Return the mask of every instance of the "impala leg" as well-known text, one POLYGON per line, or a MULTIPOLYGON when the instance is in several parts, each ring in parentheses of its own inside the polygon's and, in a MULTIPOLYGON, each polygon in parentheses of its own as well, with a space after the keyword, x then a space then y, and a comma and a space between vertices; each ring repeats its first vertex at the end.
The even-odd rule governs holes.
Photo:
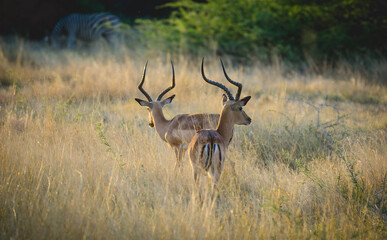
POLYGON ((218 189, 217 184, 220 177, 220 173, 217 178, 213 178, 212 180, 212 184, 211 201, 211 208, 213 208, 216 204, 220 198, 218 194, 218 189))
POLYGON ((199 183, 199 175, 197 174, 199 174, 197 169, 194 167, 193 172, 195 184, 197 187, 199 183))
POLYGON ((175 147, 173 148, 176 156, 176 161, 174 169, 175 172, 176 170, 179 166, 180 165, 179 162, 179 152, 178 148, 175 147))
POLYGON ((181 156, 180 154, 181 158, 181 161, 183 161, 184 156, 187 150, 186 148, 182 147, 181 148, 181 156))
POLYGON ((218 159, 218 161, 216 161, 216 166, 214 168, 214 172, 212 178, 212 200, 214 200, 217 194, 217 184, 219 180, 221 177, 224 165, 224 159, 218 159))
POLYGON ((214 192, 217 191, 217 184, 218 178, 216 175, 214 178, 213 176, 212 183, 212 193, 214 196, 214 192))
POLYGON ((198 190, 198 197, 200 206, 202 206, 204 201, 203 202, 203 198, 200 184, 200 172, 198 168, 194 167, 193 168, 193 172, 195 185, 194 187, 197 192, 198 190))
POLYGON ((174 149, 176 157, 176 162, 174 170, 176 171, 178 168, 181 172, 182 170, 182 166, 181 168, 182 163, 182 159, 184 154, 184 150, 182 146, 178 146, 180 147, 175 147, 174 149))
POLYGON ((178 171, 176 170, 179 169, 181 170, 181 154, 182 156, 180 148, 176 147, 175 146, 174 150, 176 158, 176 162, 175 164, 174 171, 178 171))
POLYGON ((180 145, 178 149, 178 162, 180 170, 181 170, 182 163, 183 153, 184 155, 183 149, 184 148, 180 145))

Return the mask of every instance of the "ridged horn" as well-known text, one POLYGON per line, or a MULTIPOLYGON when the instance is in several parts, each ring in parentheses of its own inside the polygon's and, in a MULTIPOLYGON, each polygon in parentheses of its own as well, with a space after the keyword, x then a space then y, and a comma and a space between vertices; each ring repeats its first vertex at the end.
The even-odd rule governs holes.
POLYGON ((147 61, 145 65, 143 73, 142 80, 139 85, 138 88, 144 95, 148 100, 150 102, 152 102, 153 101, 151 97, 149 95, 142 87, 143 84, 145 79, 146 72, 148 61, 147 61))
POLYGON ((227 88, 226 86, 222 85, 222 84, 211 80, 206 77, 204 73, 204 57, 202 60, 201 70, 202 76, 205 81, 210 84, 218 87, 225 91, 225 92, 227 95, 229 99, 230 100, 234 100, 234 98, 231 93, 227 88))
POLYGON ((230 79, 226 72, 223 62, 221 57, 220 56, 220 60, 223 70, 224 74, 227 80, 232 84, 238 87, 237 93, 236 94, 235 101, 238 101, 240 97, 242 89, 242 84, 234 81, 230 79))
POLYGON ((172 71, 172 85, 166 89, 158 96, 157 101, 160 101, 163 96, 168 92, 175 87, 175 73, 174 68, 173 61, 171 61, 172 71))

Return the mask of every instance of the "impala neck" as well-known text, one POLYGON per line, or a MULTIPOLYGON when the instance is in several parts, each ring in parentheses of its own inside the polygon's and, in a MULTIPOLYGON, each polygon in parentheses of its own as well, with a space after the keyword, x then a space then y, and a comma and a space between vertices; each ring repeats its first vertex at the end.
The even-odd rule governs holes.
POLYGON ((227 114, 227 112, 223 110, 220 116, 220 118, 216 130, 223 138, 226 144, 228 145, 231 140, 233 136, 234 125, 235 123, 231 115, 227 114))
POLYGON ((163 139, 165 142, 165 135, 168 127, 170 123, 170 120, 167 120, 164 115, 162 109, 161 105, 154 105, 153 109, 152 110, 152 114, 155 126, 156 131, 162 140, 163 139))

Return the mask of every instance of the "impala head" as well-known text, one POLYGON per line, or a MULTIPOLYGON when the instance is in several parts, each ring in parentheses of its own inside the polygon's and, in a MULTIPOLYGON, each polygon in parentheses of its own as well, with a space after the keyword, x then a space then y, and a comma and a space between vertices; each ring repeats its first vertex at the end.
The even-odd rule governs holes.
POLYGON ((223 105, 222 114, 230 116, 230 119, 233 119, 235 124, 240 125, 250 125, 251 121, 251 118, 247 115, 243 109, 243 108, 251 98, 252 97, 248 96, 242 99, 238 100, 228 100, 226 95, 224 94, 223 93, 222 99, 223 105))
POLYGON ((203 57, 201 69, 202 76, 205 81, 210 84, 218 87, 225 91, 226 94, 223 94, 222 99, 223 108, 221 115, 224 116, 233 121, 234 124, 241 125, 249 125, 251 122, 251 118, 244 112, 243 107, 247 104, 251 97, 252 96, 243 97, 245 98, 240 99, 242 88, 242 84, 234 81, 229 78, 226 72, 223 62, 221 58, 220 59, 224 74, 227 80, 232 84, 238 87, 235 99, 229 89, 222 84, 211 80, 206 77, 204 73, 204 59, 203 57))
POLYGON ((154 127, 155 123, 154 122, 154 118, 153 116, 155 112, 160 112, 165 105, 171 103, 175 95, 173 95, 163 100, 161 100, 164 95, 168 92, 175 87, 175 76, 173 62, 171 61, 173 77, 172 78, 172 85, 166 89, 158 96, 156 101, 153 101, 151 97, 149 95, 142 87, 143 84, 145 79, 147 64, 149 62, 146 62, 143 73, 142 80, 138 87, 140 91, 144 94, 148 101, 136 98, 134 99, 142 106, 148 107, 147 108, 149 112, 149 123, 148 123, 150 127, 154 127))

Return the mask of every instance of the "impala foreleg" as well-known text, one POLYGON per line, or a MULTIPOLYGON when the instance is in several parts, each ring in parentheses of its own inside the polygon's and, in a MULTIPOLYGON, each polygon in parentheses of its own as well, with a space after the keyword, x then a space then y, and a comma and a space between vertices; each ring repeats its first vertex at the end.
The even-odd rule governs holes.
POLYGON ((173 147, 176 157, 176 163, 174 168, 175 172, 178 168, 179 169, 181 170, 181 166, 182 160, 184 153, 183 148, 180 146, 175 146, 177 147, 173 147))

